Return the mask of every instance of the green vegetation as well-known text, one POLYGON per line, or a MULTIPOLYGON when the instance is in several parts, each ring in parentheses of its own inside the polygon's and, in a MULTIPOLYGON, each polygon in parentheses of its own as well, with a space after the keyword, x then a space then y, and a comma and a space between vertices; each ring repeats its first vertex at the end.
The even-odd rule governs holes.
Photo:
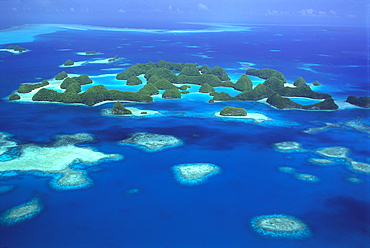
POLYGON ((207 74, 211 72, 211 68, 207 65, 203 65, 203 66, 199 68, 200 72, 203 74, 207 74))
MULTIPOLYGON (((52 102, 75 103, 81 103, 86 105, 91 106, 104 101, 121 100, 129 101, 146 102, 152 102, 153 100, 150 95, 140 92, 137 93, 133 92, 129 92, 114 90, 108 90, 105 86, 101 85, 91 87, 84 92, 79 94, 76 92, 66 90, 63 94, 50 89, 42 88, 33 96, 32 101, 48 101, 52 102)), ((72 84, 68 86, 69 88, 72 84)))
POLYGON ((171 83, 171 82, 166 79, 162 78, 163 79, 159 79, 156 83, 155 81, 154 85, 158 90, 166 90, 176 88, 176 86, 171 83))
POLYGON ((97 54, 97 52, 95 51, 86 51, 85 54, 92 55, 97 54))
POLYGON ((225 70, 222 68, 218 66, 216 66, 211 69, 211 71, 207 74, 212 74, 217 76, 221 81, 226 81, 230 80, 230 79, 227 74, 225 70))
POLYGON ((274 91, 279 92, 284 88, 284 82, 276 77, 274 76, 273 76, 269 78, 262 84, 274 91))
POLYGON ((245 109, 241 108, 239 108, 227 106, 228 107, 225 107, 221 110, 220 115, 225 116, 247 116, 247 111, 245 109))
POLYGON ((128 85, 138 85, 142 84, 142 81, 137 76, 133 76, 129 78, 126 83, 128 85))
POLYGON ((113 62, 119 59, 119 56, 117 55, 115 55, 115 57, 111 59, 108 59, 108 62, 113 62))
POLYGON ((149 83, 144 86, 144 87, 140 89, 138 93, 150 95, 154 95, 159 94, 159 90, 158 89, 154 84, 149 83))
POLYGON ((5 49, 10 50, 18 51, 20 53, 25 51, 28 49, 19 46, 17 45, 15 46, 9 46, 5 49))
POLYGON ((300 108, 303 106, 299 104, 294 102, 288 98, 285 98, 278 94, 279 93, 274 93, 267 99, 267 103, 268 103, 273 106, 280 109, 293 108, 300 108))
POLYGON ((250 78, 245 74, 243 74, 238 80, 235 84, 233 88, 236 90, 241 91, 248 91, 252 90, 253 86, 253 84, 250 78))
POLYGON ((194 76, 200 76, 199 69, 194 66, 188 66, 184 67, 181 71, 179 75, 194 76))
POLYGON ((128 109, 127 109, 123 106, 121 102, 117 101, 112 108, 112 114, 115 115, 128 115, 133 113, 128 109))
MULTIPOLYGON (((73 77, 69 78, 66 72, 59 73, 55 78, 59 80, 64 79, 59 87, 66 90, 62 93, 47 89, 39 90, 33 97, 33 101, 49 101, 71 103, 80 103, 91 106, 104 101, 126 101, 149 102, 153 101, 152 95, 159 94, 159 90, 165 90, 161 97, 172 99, 177 98, 181 98, 181 94, 188 94, 189 85, 183 85, 177 88, 174 84, 178 83, 183 84, 193 84, 201 86, 198 92, 205 93, 209 93, 213 98, 208 102, 237 100, 244 101, 254 101, 266 98, 268 103, 278 108, 321 109, 334 109, 339 108, 329 94, 321 93, 313 91, 303 78, 299 77, 294 83, 295 87, 285 87, 284 83, 286 82, 284 75, 278 71, 266 68, 261 70, 253 69, 248 69, 246 73, 239 78, 236 83, 230 82, 226 71, 220 67, 216 66, 210 69, 208 65, 199 66, 193 63, 172 63, 161 60, 156 63, 150 62, 143 64, 136 64, 130 67, 123 72, 117 74, 116 79, 121 80, 127 80, 127 85, 138 85, 143 83, 138 76, 143 74, 147 83, 137 92, 130 92, 115 90, 108 90, 102 85, 93 86, 84 92, 81 92, 81 85, 92 83, 92 80, 85 74, 78 77, 73 77), (324 101, 310 105, 301 105, 292 101, 288 97, 307 97, 313 99, 324 99, 324 101), (214 87, 229 87, 242 92, 234 97, 225 92, 217 92, 214 87), (251 80, 247 75, 251 75, 266 79, 264 83, 260 84, 253 88, 253 84, 251 80), (179 73, 178 77, 175 73, 179 73)), ((30 85, 22 85, 19 92, 29 90, 30 85)), ((349 97, 349 101, 356 101, 354 97, 349 97)))
POLYGON ((69 91, 64 92, 66 93, 62 93, 61 98, 61 102, 66 103, 80 103, 82 102, 81 95, 75 92, 69 91))
POLYGON ((324 101, 315 104, 309 105, 304 105, 304 109, 309 110, 334 110, 338 109, 338 105, 336 104, 335 103, 333 98, 331 97, 327 97, 329 98, 324 99, 324 101))
POLYGON ((305 84, 303 84, 294 88, 290 87, 285 87, 275 91, 279 93, 280 95, 290 97, 305 97, 315 99, 325 99, 331 97, 329 94, 316 92, 311 89, 309 85, 305 84))
POLYGON ((178 78, 178 82, 181 83, 191 84, 202 85, 206 83, 213 87, 217 87, 221 86, 226 87, 232 87, 235 85, 231 82, 227 82, 229 81, 223 82, 215 75, 209 74, 203 74, 200 76, 193 76, 179 75, 178 78))
POLYGON ((85 74, 81 75, 77 77, 68 78, 70 77, 68 77, 64 79, 60 86, 61 89, 67 89, 67 87, 74 83, 76 84, 83 85, 90 84, 94 82, 85 74))
POLYGON ((254 89, 250 91, 246 91, 241 93, 237 95, 232 99, 236 100, 240 100, 244 101, 248 100, 252 100, 254 101, 263 99, 268 97, 274 93, 275 92, 264 84, 258 84, 254 89))
POLYGON ((68 75, 65 71, 61 71, 63 72, 58 73, 55 78, 57 80, 62 80, 68 77, 68 75))
POLYGON ((206 83, 202 84, 202 85, 199 90, 199 92, 204 93, 210 93, 215 91, 215 89, 207 83, 206 83))
POLYGON ((49 82, 45 80, 44 79, 41 83, 29 84, 24 84, 19 87, 17 91, 19 93, 28 93, 35 89, 40 88, 44 86, 49 85, 49 82))
POLYGON ((81 85, 79 83, 75 82, 74 82, 70 84, 69 85, 66 89, 65 92, 70 92, 79 93, 83 90, 81 90, 81 85))
POLYGON ((320 86, 321 84, 320 85, 319 81, 316 81, 312 84, 315 86, 320 86))
POLYGON ((70 66, 74 65, 74 62, 71 60, 67 60, 64 64, 64 66, 70 66))
POLYGON ((233 99, 228 93, 224 92, 211 92, 210 95, 213 96, 212 100, 215 101, 226 101, 233 100, 233 99))
POLYGON ((153 76, 156 76, 161 79, 166 79, 170 82, 173 83, 177 83, 177 77, 175 73, 174 73, 170 70, 166 68, 152 68, 146 72, 144 77, 148 80, 153 76))
MULTIPOLYGON (((191 65, 196 67, 199 64, 195 64, 187 63, 186 64, 180 63, 175 63, 167 62, 163 60, 161 60, 156 63, 150 62, 149 62, 145 64, 138 63, 130 67, 123 72, 117 74, 116 79, 119 80, 127 80, 129 77, 134 76, 138 76, 142 74, 146 74, 147 71, 153 68, 165 68, 169 70, 180 71, 186 66, 190 66, 191 65)), ((172 83, 174 81, 168 80, 172 83)), ((148 78, 145 78, 148 80, 149 76, 148 78)))
POLYGON ((264 69, 248 69, 246 72, 247 75, 255 76, 264 79, 268 79, 273 76, 283 81, 284 82, 286 82, 285 76, 280 72, 272 69, 266 68, 264 69))
POLYGON ((293 84, 295 86, 299 86, 307 84, 306 83, 306 82, 302 77, 298 77, 300 78, 297 78, 297 80, 295 80, 293 84))
POLYGON ((357 106, 365 108, 370 108, 370 97, 366 96, 364 97, 348 96, 346 100, 346 102, 347 102, 356 106, 357 106))
POLYGON ((93 83, 93 82, 89 77, 88 75, 84 74, 83 74, 78 77, 74 77, 80 85, 84 85, 93 83))
POLYGON ((180 90, 186 90, 191 87, 187 85, 183 85, 177 88, 180 90))
POLYGON ((327 98, 323 101, 315 104, 309 105, 302 105, 294 102, 288 98, 285 98, 281 96, 277 93, 272 94, 267 100, 267 102, 271 105, 280 109, 295 109, 316 110, 333 110, 338 109, 338 107, 335 103, 333 99, 331 97, 327 98))
POLYGON ((171 89, 167 89, 167 90, 163 92, 162 97, 162 98, 169 99, 174 99, 181 98, 181 93, 177 88, 173 88, 171 89))
POLYGON ((32 100, 35 101, 42 101, 57 102, 61 102, 62 100, 62 94, 64 93, 59 93, 55 91, 50 89, 42 88, 34 95, 33 94, 32 100))
POLYGON ((17 94, 11 94, 8 99, 12 101, 14 100, 18 100, 22 98, 17 94))

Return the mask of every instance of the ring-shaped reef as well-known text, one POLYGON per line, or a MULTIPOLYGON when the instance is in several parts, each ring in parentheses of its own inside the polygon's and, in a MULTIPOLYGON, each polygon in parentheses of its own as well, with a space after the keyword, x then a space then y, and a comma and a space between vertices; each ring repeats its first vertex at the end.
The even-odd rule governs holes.
POLYGON ((51 181, 51 187, 58 190, 63 190, 76 189, 90 186, 92 182, 86 175, 86 171, 82 169, 78 170, 74 169, 73 165, 82 163, 86 166, 90 166, 105 160, 119 160, 123 158, 120 154, 107 154, 96 151, 90 147, 75 146, 80 143, 91 142, 95 140, 92 135, 84 133, 79 133, 70 135, 60 135, 56 137, 56 141, 48 146, 40 146, 33 144, 25 144, 19 146, 20 156, 14 158, 6 161, 0 161, 0 176, 11 176, 28 173, 39 176, 54 177, 51 181))
POLYGON ((196 163, 194 164, 182 164, 173 166, 173 171, 175 175, 176 180, 182 184, 187 185, 194 185, 202 183, 209 177, 219 173, 221 172, 221 169, 217 166, 213 164, 200 163, 196 163))
POLYGON ((251 226, 257 233, 268 237, 277 238, 298 239, 302 239, 311 236, 311 233, 307 225, 300 220, 294 217, 286 215, 278 214, 272 215, 265 215, 254 217, 251 222, 251 226))
POLYGON ((43 206, 38 198, 35 198, 23 204, 16 206, 15 206, 10 209, 6 211, 1 215, 0 222, 4 225, 14 225, 32 218, 39 214, 42 210, 43 206))
POLYGON ((141 149, 142 149, 147 152, 151 152, 160 151, 164 149, 172 147, 180 146, 184 143, 182 141, 174 136, 168 135, 157 134, 142 132, 138 132, 133 134, 128 138, 118 142, 119 145, 132 145, 141 149))

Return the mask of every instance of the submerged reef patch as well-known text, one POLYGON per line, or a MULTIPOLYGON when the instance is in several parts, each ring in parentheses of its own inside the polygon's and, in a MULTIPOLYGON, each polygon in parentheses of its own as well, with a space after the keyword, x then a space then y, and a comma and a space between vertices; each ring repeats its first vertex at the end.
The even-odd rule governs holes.
POLYGON ((370 174, 370 164, 361 162, 359 162, 351 160, 350 163, 350 165, 351 169, 357 172, 361 173, 370 174))
POLYGON ((320 181, 320 179, 316 176, 309 174, 297 173, 296 172, 295 177, 298 179, 302 181, 312 182, 314 183, 320 181))
POLYGON ((40 146, 33 144, 20 145, 20 156, 11 160, 5 161, 0 161, 0 176, 7 176, 7 173, 28 173, 40 176, 51 176, 55 179, 51 182, 51 186, 55 189, 72 189, 90 186, 91 184, 90 180, 86 177, 84 171, 76 170, 70 167, 74 164, 78 164, 82 163, 86 166, 95 164, 103 160, 113 160, 122 159, 122 156, 118 154, 106 154, 96 151, 90 147, 79 147, 75 145, 79 143, 90 142, 95 139, 92 135, 84 133, 77 133, 79 134, 65 135, 60 135, 56 137, 56 141, 51 146, 40 146))
POLYGON ((12 148, 14 148, 18 146, 18 144, 14 141, 9 140, 10 135, 6 134, 7 133, 0 132, 0 161, 2 161, 3 160, 2 155, 7 152, 12 148))
POLYGON ((292 174, 290 173, 295 173, 296 169, 292 167, 284 166, 280 167, 277 169, 281 172, 287 173, 292 174))
POLYGON ((346 121, 342 124, 330 123, 324 123, 325 125, 326 126, 309 128, 302 131, 305 133, 311 134, 315 134, 321 132, 327 131, 331 129, 335 129, 348 130, 370 133, 370 126, 364 123, 357 120, 349 120, 351 121, 346 121))
POLYGON ((174 166, 173 165, 173 169, 175 176, 176 180, 180 182, 181 184, 190 185, 198 184, 203 182, 209 177, 218 173, 220 173, 221 169, 217 166, 213 164, 197 163, 195 164, 182 164, 174 166))
POLYGON ((43 207, 38 198, 35 198, 25 203, 14 207, 8 210, 1 215, 0 222, 5 225, 14 225, 32 218, 39 214, 43 208, 43 207))
POLYGON ((308 161, 314 164, 316 164, 322 166, 327 166, 335 164, 335 161, 329 160, 330 159, 315 158, 312 158, 308 159, 308 161))
POLYGON ((360 179, 356 177, 350 177, 346 178, 346 180, 347 181, 354 184, 359 184, 363 183, 363 180, 360 179))
POLYGON ((0 185, 0 194, 5 194, 10 192, 10 191, 14 190, 15 186, 16 185, 0 185))
POLYGON ((305 150, 301 148, 301 144, 297 142, 287 141, 283 142, 277 143, 274 144, 275 149, 281 152, 288 152, 301 151, 305 151, 305 150))
POLYGON ((332 147, 329 147, 318 149, 316 152, 321 155, 332 158, 342 159, 346 159, 348 154, 350 150, 348 148, 340 146, 336 146, 332 147))
POLYGON ((300 220, 296 218, 291 216, 278 214, 272 215, 266 215, 258 216, 252 219, 251 224, 252 228, 259 234, 270 237, 275 238, 301 239, 311 236, 311 233, 309 229, 306 224, 305 224, 300 220))
MULTIPOLYGON (((316 150, 304 150, 300 148, 300 144, 296 142, 289 141, 283 142, 273 144, 276 150, 280 152, 290 152, 294 151, 297 152, 301 151, 306 152, 312 152, 327 158, 309 158, 308 161, 314 164, 317 164, 321 166, 333 165, 338 163, 343 163, 347 164, 348 169, 355 172, 359 173, 370 174, 370 164, 368 163, 355 161, 348 156, 350 149, 346 147, 341 146, 337 146, 320 148, 316 150)), ((285 168, 286 167, 279 167, 279 170, 283 172, 289 172, 285 170, 280 168, 285 168)), ((300 177, 299 179, 304 180, 304 177, 300 177)), ((311 182, 312 181, 318 181, 312 178, 311 182)))
POLYGON ((159 151, 167 148, 179 146, 183 144, 183 142, 179 139, 174 136, 168 135, 157 134, 141 132, 140 132, 132 134, 128 139, 127 139, 119 141, 118 144, 123 145, 133 145, 138 147, 144 150, 145 151, 150 152, 159 151))

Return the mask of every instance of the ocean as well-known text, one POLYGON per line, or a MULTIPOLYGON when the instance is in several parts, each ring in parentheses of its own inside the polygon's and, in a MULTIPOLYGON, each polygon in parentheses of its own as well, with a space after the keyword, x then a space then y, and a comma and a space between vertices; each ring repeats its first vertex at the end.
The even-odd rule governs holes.
MULTIPOLYGON (((222 247, 281 247, 324 248, 370 247, 370 217, 369 175, 352 170, 348 160, 334 159, 333 165, 320 165, 309 162, 311 158, 327 158, 316 153, 320 148, 341 146, 349 149, 348 157, 355 161, 369 164, 369 111, 344 102, 348 96, 369 96, 369 83, 368 30, 363 27, 325 26, 278 26, 272 25, 188 24, 185 29, 125 29, 75 25, 26 25, 0 31, 0 49, 13 45, 23 46, 29 51, 19 54, 0 50, 0 131, 21 146, 29 144, 45 147, 52 145, 58 135, 82 133, 91 134, 96 140, 77 146, 88 147, 106 154, 120 154, 122 160, 103 160, 89 167, 76 161, 71 167, 83 170, 92 182, 89 187, 67 190, 57 190, 50 186, 51 176, 25 172, 8 175, 0 174, 0 186, 11 185, 15 188, 7 193, 0 194, 0 213, 36 198, 44 206, 39 214, 14 225, 0 225, 0 247, 78 247, 141 247, 211 248, 222 247), (53 78, 63 70, 70 74, 87 74, 93 79, 94 85, 103 84, 109 89, 137 91, 138 86, 126 86, 124 81, 115 80, 115 75, 136 63, 156 62, 160 60, 224 67, 234 83, 249 68, 270 68, 282 72, 290 83, 302 76, 310 85, 317 80, 322 86, 312 86, 315 91, 331 94, 340 109, 332 111, 278 110, 261 101, 235 101, 208 103, 212 96, 197 93, 199 86, 191 85, 190 92, 181 99, 171 100, 154 97, 154 103, 140 104, 128 103, 128 107, 157 111, 161 114, 139 117, 115 117, 102 115, 102 110, 113 107, 113 102, 90 107, 64 104, 7 101, 8 97, 23 83, 36 83, 53 78), (272 237, 258 233, 251 224, 253 218, 266 215, 294 216, 309 228, 310 235, 303 237, 272 237), (134 146, 120 145, 116 143, 138 132, 143 132, 175 136, 184 143, 180 146, 149 152, 134 146), (195 185, 184 185, 175 178, 173 165, 207 163, 217 165, 222 171, 195 185), (245 119, 220 118, 213 115, 226 106, 244 108, 249 113, 259 113, 270 119, 262 122, 245 119), (305 151, 281 152, 274 144, 287 141, 298 142, 305 151), (280 167, 291 167, 298 173, 314 175, 318 181, 299 180, 296 174, 282 172, 280 167), (309 133, 310 128, 324 127, 328 123, 337 124, 337 128, 329 128, 309 133), (60 66, 68 59, 79 62, 77 66, 67 68, 60 66), (348 125, 351 120, 365 128, 361 129, 348 125), (100 52, 95 55, 82 55, 86 50, 100 52), (109 63, 105 60, 119 55, 119 60, 109 63)), ((239 93, 231 89, 218 88, 233 95, 239 93)), ((251 77, 254 84, 262 83, 260 79, 251 77)))

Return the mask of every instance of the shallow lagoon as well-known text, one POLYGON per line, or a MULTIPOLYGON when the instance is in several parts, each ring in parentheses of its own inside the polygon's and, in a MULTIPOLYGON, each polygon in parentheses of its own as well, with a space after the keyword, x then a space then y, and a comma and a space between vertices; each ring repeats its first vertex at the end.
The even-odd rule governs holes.
MULTIPOLYGON (((130 64, 161 60, 216 65, 226 68, 232 78, 239 78, 244 71, 239 62, 248 61, 255 68, 274 68, 284 73, 290 82, 301 76, 308 82, 321 81, 318 91, 332 94, 337 102, 351 94, 362 95, 368 94, 364 69, 366 58, 357 54, 365 54, 364 33, 352 28, 343 32, 333 29, 323 32, 320 27, 251 27, 210 27, 214 32, 196 30, 196 37, 190 32, 176 32, 141 30, 120 30, 80 26, 54 25, 36 26, 18 29, 24 36, 24 40, 9 40, 6 32, 0 34, 1 48, 15 42, 31 51, 18 55, 0 51, 2 86, 0 108, 0 131, 12 134, 11 138, 21 144, 51 145, 54 135, 64 134, 87 133, 94 135, 96 141, 81 146, 93 147, 100 152, 125 156, 121 161, 104 161, 88 168, 88 174, 93 184, 88 188, 58 192, 49 187, 50 178, 37 177, 26 173, 1 179, 0 185, 17 185, 12 191, 1 195, 0 208, 2 213, 11 208, 25 203, 36 197, 45 208, 33 218, 12 227, 0 226, 2 244, 12 247, 33 245, 50 247, 78 245, 82 247, 273 247, 346 247, 367 245, 369 232, 367 220, 369 206, 368 175, 351 171, 345 161, 339 161, 331 166, 320 166, 310 163, 309 158, 323 158, 312 152, 281 153, 275 150, 273 144, 286 141, 299 142, 304 149, 311 150, 334 146, 348 147, 351 151, 349 156, 356 161, 369 163, 369 133, 351 129, 331 129, 313 134, 302 132, 308 128, 324 126, 325 122, 334 123, 356 120, 369 126, 368 111, 352 106, 335 111, 277 110, 261 102, 220 102, 208 104, 209 96, 196 93, 197 85, 190 88, 191 93, 178 100, 166 100, 156 96, 153 104, 133 104, 132 107, 160 111, 155 117, 112 117, 100 115, 103 109, 112 107, 113 103, 90 107, 39 103, 35 104, 6 102, 5 98, 22 83, 38 82, 52 78, 63 69, 58 66, 68 59, 79 61, 93 59, 75 53, 87 50, 95 50, 102 53, 93 58, 105 59, 118 55, 123 59, 114 63, 91 63, 78 67, 62 68, 72 74, 88 74, 97 83, 106 83, 109 89, 133 89, 139 86, 125 86, 123 81, 116 81, 110 69, 119 68, 123 71, 130 64), (255 232, 251 226, 251 220, 257 216, 275 214, 294 216, 305 223, 312 231, 311 236, 301 240, 266 238, 255 232), (129 146, 120 146, 115 143, 137 132, 145 132, 176 136, 183 141, 183 145, 151 153, 129 146), (220 173, 207 179, 203 184, 190 186, 178 184, 171 168, 177 164, 213 163, 221 168, 220 173), (230 105, 266 115, 273 120, 257 123, 252 120, 217 118, 213 114, 230 105), (321 180, 315 183, 299 180, 290 174, 279 171, 281 166, 294 168, 297 173, 313 175, 321 180), (364 183, 351 183, 347 178, 360 178, 364 183), (132 188, 139 189, 137 194, 126 194, 132 188), (278 33, 274 40, 267 38, 278 33), (209 56, 196 56, 200 52, 209 56), (350 56, 351 65, 346 64, 350 56)), ((77 163, 72 166, 77 169, 83 166, 77 163)))

